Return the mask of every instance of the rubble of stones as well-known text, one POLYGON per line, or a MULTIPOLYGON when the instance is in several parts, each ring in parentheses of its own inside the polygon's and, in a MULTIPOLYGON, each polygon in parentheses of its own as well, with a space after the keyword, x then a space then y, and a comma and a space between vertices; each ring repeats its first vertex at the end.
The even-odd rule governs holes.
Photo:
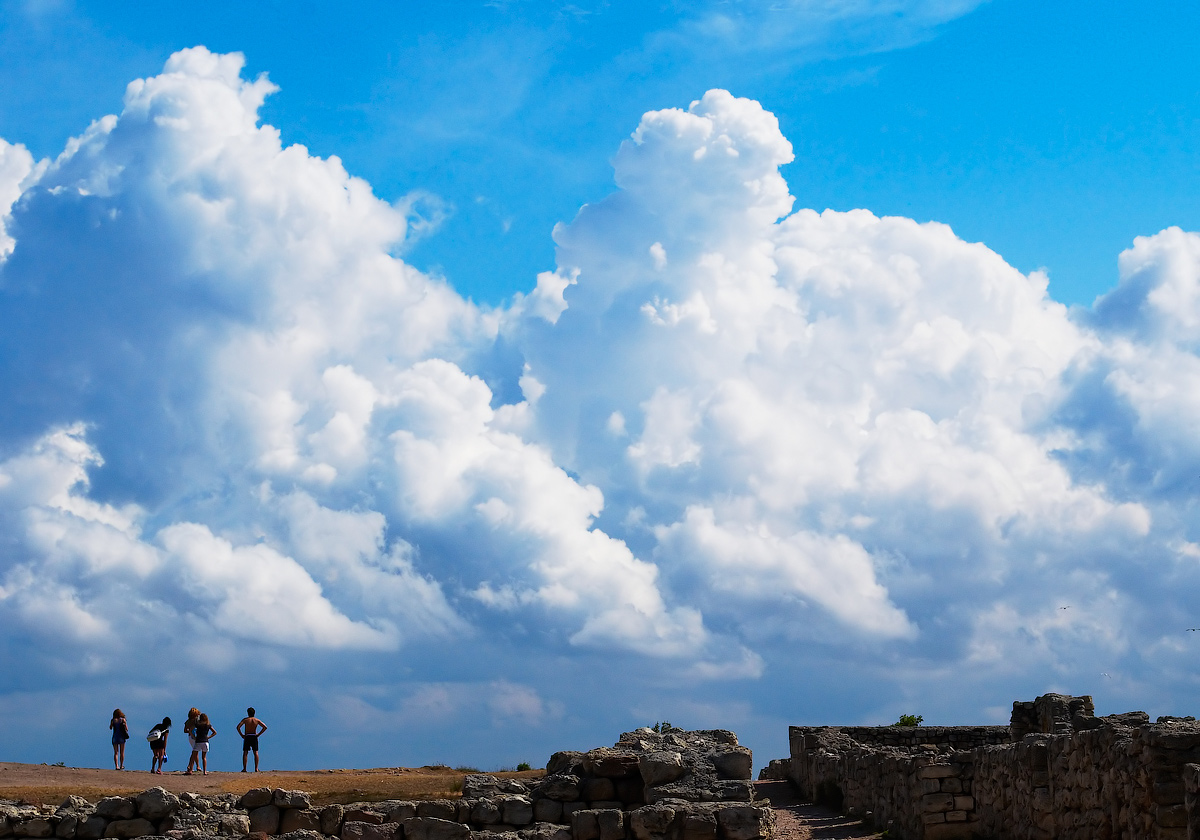
POLYGON ((260 788, 240 796, 175 795, 157 787, 132 797, 109 797, 95 804, 72 796, 58 808, 0 804, 0 838, 59 838, 63 840, 133 839, 212 840, 229 837, 263 840, 267 834, 290 840, 638 840, 763 840, 773 833, 773 812, 767 804, 754 804, 751 777, 752 754, 728 731, 644 730, 624 734, 614 747, 553 754, 544 777, 526 782, 476 773, 465 778, 460 800, 390 801, 314 807, 305 792, 260 788))

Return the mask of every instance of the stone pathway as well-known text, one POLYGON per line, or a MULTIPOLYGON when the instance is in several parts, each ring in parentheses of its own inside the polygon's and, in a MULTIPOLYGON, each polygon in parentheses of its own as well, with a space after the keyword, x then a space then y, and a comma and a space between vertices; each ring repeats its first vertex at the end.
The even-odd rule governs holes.
POLYGON ((868 829, 860 821, 841 815, 826 807, 800 802, 790 782, 755 782, 756 798, 769 798, 775 811, 777 840, 874 840, 881 835, 868 829))

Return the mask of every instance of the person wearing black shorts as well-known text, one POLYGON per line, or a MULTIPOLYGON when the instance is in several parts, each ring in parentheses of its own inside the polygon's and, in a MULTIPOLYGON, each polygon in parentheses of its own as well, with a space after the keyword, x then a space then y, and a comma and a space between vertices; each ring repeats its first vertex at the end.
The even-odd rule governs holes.
POLYGON ((247 716, 241 720, 237 726, 237 733, 243 737, 243 772, 247 772, 247 766, 248 754, 253 750, 254 756, 255 772, 259 772, 259 736, 267 731, 267 726, 255 716, 255 710, 252 706, 247 711, 247 716))

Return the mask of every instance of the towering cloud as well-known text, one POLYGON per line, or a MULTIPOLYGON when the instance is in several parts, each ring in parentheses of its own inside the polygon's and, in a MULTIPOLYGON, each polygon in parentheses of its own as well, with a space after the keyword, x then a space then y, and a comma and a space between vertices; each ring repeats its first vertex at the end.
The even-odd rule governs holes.
MULTIPOLYGON (((556 230, 557 264, 503 308, 481 309, 396 256, 408 232, 404 207, 384 203, 335 159, 317 159, 257 120, 271 82, 241 78, 242 58, 195 48, 173 55, 161 75, 130 84, 121 115, 98 119, 55 160, 36 164, 22 147, 0 143, 0 449, 0 623, 24 644, 5 648, 5 663, 67 682, 107 668, 133 650, 187 646, 214 671, 236 669, 249 650, 302 662, 314 651, 410 652, 425 644, 459 644, 482 684, 502 687, 490 709, 560 709, 553 684, 517 685, 472 641, 485 637, 508 657, 550 662, 567 652, 619 654, 627 678, 648 685, 665 669, 690 686, 721 678, 790 684, 782 664, 853 653, 858 672, 939 703, 907 676, 958 669, 964 709, 996 702, 992 681, 1019 664, 1037 685, 1116 673, 1124 690, 1148 681, 1163 698, 1179 690, 1200 540, 1193 525, 1200 442, 1200 237, 1174 229, 1138 241, 1121 258, 1122 283, 1091 310, 1073 313, 1047 296, 1045 276, 1021 274, 984 246, 959 240, 947 226, 867 213, 798 210, 778 169, 794 157, 773 116, 757 103, 712 90, 689 107, 648 113, 615 158, 616 191, 556 230)), ((861 714, 890 714, 888 701, 867 701, 861 714)))

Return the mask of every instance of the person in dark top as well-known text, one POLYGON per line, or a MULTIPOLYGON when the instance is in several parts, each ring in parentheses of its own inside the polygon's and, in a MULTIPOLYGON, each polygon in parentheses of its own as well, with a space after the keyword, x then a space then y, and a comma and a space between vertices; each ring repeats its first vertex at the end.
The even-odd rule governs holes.
POLYGON ((164 717, 163 721, 150 732, 158 731, 158 737, 149 741, 152 752, 152 773, 161 774, 163 765, 166 759, 166 748, 169 731, 172 722, 170 717, 164 717))
POLYGON ((128 722, 123 712, 118 708, 114 710, 110 726, 112 733, 112 742, 114 753, 114 770, 124 770, 124 760, 125 744, 129 738, 128 722))
POLYGON ((258 736, 266 732, 267 727, 261 720, 257 719, 254 707, 248 707, 247 712, 247 717, 240 721, 237 727, 238 734, 243 737, 243 772, 247 771, 248 752, 253 751, 255 764, 255 772, 259 771, 259 747, 258 736))
POLYGON ((217 734, 215 729, 211 725, 207 714, 201 714, 193 729, 196 750, 199 752, 203 775, 207 775, 207 755, 210 739, 217 734))

